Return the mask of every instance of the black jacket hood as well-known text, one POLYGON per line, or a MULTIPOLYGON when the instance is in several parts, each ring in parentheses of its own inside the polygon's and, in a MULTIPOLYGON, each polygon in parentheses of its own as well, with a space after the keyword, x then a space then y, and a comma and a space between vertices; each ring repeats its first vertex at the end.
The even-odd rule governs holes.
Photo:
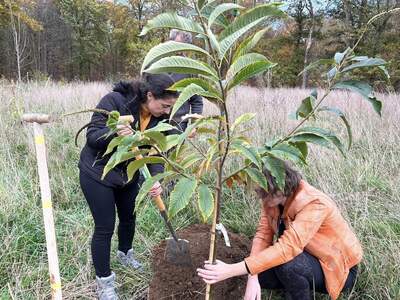
POLYGON ((118 92, 125 96, 125 97, 130 95, 132 96, 134 95, 134 91, 131 82, 124 81, 120 81, 120 82, 114 84, 113 90, 114 92, 118 92))

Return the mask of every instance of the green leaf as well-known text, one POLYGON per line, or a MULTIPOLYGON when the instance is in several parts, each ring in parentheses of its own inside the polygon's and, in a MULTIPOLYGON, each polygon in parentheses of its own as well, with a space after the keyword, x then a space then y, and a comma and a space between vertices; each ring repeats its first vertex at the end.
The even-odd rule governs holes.
POLYGON ((386 61, 382 59, 378 58, 366 58, 362 57, 361 60, 356 63, 350 65, 344 68, 343 68, 342 72, 346 72, 355 69, 367 67, 382 66, 386 64, 386 61))
POLYGON ((227 73, 226 77, 228 81, 232 79, 236 74, 244 68, 255 63, 255 62, 260 61, 269 62, 269 60, 263 55, 256 53, 250 53, 244 55, 240 57, 232 64, 227 72, 227 73))
POLYGON ((261 30, 260 30, 253 35, 245 39, 237 48, 233 57, 232 61, 235 62, 238 58, 247 53, 254 48, 264 35, 267 30, 269 30, 269 27, 268 27, 261 30))
POLYGON ((296 119, 302 118, 306 118, 313 110, 315 101, 316 99, 312 96, 310 94, 310 96, 302 100, 302 102, 296 112, 296 119))
POLYGON ((203 158, 199 156, 197 152, 194 152, 188 155, 188 156, 184 158, 180 164, 183 167, 181 168, 187 169, 191 167, 191 166, 203 158))
POLYGON ((330 148, 330 144, 332 144, 341 152, 344 157, 345 155, 344 148, 342 144, 338 138, 331 132, 321 128, 315 127, 303 127, 296 131, 295 135, 290 138, 290 141, 295 142, 301 141, 314 143, 325 147, 330 148))
POLYGON ((289 144, 297 148, 302 154, 303 160, 305 164, 308 154, 308 147, 306 142, 289 142, 289 144))
POLYGON ((233 131, 237 128, 236 127, 244 123, 248 122, 254 118, 256 114, 254 113, 245 113, 238 117, 234 122, 231 127, 232 132, 233 131))
POLYGON ((261 168, 261 158, 256 149, 255 148, 248 145, 246 145, 243 143, 233 143, 232 146, 232 148, 238 151, 244 156, 248 159, 254 164, 260 168, 261 168))
POLYGON ((147 164, 160 163, 165 163, 165 161, 163 158, 154 156, 143 157, 142 159, 133 161, 128 164, 127 169, 128 181, 130 181, 133 177, 136 171, 141 168, 145 165, 147 164))
POLYGON ((286 176, 285 169, 283 161, 270 156, 266 156, 268 157, 263 158, 263 163, 264 161, 265 166, 270 172, 273 177, 274 177, 279 190, 283 192, 284 192, 285 184, 285 180, 286 176))
POLYGON ((204 222, 205 224, 212 214, 214 210, 214 198, 212 193, 208 186, 204 184, 200 184, 198 188, 198 204, 199 210, 201 214, 203 222, 204 222))
POLYGON ((305 159, 302 152, 296 147, 287 143, 281 143, 269 150, 269 153, 276 157, 286 161, 286 160, 290 160, 296 163, 304 163, 305 159))
POLYGON ((373 90, 371 86, 367 83, 355 80, 346 80, 348 81, 343 81, 336 84, 331 88, 334 89, 346 89, 355 92, 359 93, 361 96, 372 104, 374 110, 381 116, 382 104, 382 102, 377 99, 373 94, 373 90))
POLYGON ((152 177, 146 178, 141 187, 137 196, 136 195, 135 204, 138 208, 140 204, 144 198, 149 192, 153 186, 156 182, 168 177, 174 175, 175 173, 171 171, 167 172, 160 173, 152 177))
POLYGON ((201 75, 209 77, 215 80, 218 80, 218 76, 215 70, 209 66, 196 60, 187 57, 176 56, 166 57, 154 63, 148 68, 143 72, 159 74, 164 73, 171 73, 188 74, 201 75))
POLYGON ((255 168, 246 168, 245 171, 251 179, 254 182, 265 190, 268 191, 268 184, 266 179, 263 173, 259 170, 255 168))
MULTIPOLYGON (((216 6, 215 1, 208 1, 207 5, 206 5, 202 8, 200 12, 202 16, 208 19, 215 8, 216 6)), ((215 21, 213 22, 216 24, 222 27, 222 28, 226 28, 229 24, 229 22, 227 18, 223 15, 219 15, 215 21)))
POLYGON ((125 137, 123 136, 116 136, 118 137, 114 137, 110 142, 107 147, 107 149, 106 151, 103 155, 103 157, 108 154, 112 152, 116 146, 117 147, 120 144, 121 140, 125 137))
POLYGON ((146 131, 148 132, 143 132, 143 136, 149 138, 153 144, 157 145, 163 152, 166 147, 167 147, 167 142, 166 137, 163 133, 155 131, 146 131))
POLYGON ((104 167, 101 179, 103 180, 108 173, 115 167, 119 164, 130 159, 135 158, 135 156, 138 154, 131 151, 127 152, 122 150, 123 151, 118 151, 113 154, 108 161, 105 167, 104 167))
POLYGON ((259 61, 247 66, 240 71, 236 75, 232 80, 228 82, 228 90, 239 84, 244 81, 249 79, 258 74, 262 73, 267 70, 275 66, 277 64, 272 64, 271 62, 267 61, 259 61))
POLYGON ((174 85, 169 88, 169 90, 181 91, 189 85, 193 83, 201 87, 210 93, 212 93, 221 98, 222 96, 215 86, 204 79, 202 78, 185 78, 181 80, 175 83, 174 84, 174 85))
POLYGON ((164 122, 159 122, 156 126, 145 130, 144 133, 153 132, 163 132, 173 130, 177 128, 174 126, 163 121, 164 122))
POLYGON ((141 74, 145 68, 150 66, 153 62, 165 57, 168 57, 180 52, 188 51, 200 53, 205 55, 210 56, 208 52, 201 48, 197 46, 191 44, 179 42, 171 41, 167 41, 167 42, 159 44, 150 49, 150 50, 145 57, 142 65, 141 74))
POLYGON ((247 11, 243 14, 236 18, 226 29, 222 31, 219 37, 219 40, 222 40, 245 27, 249 25, 247 24, 253 23, 258 20, 264 20, 270 17, 277 17, 279 18, 285 16, 285 13, 280 9, 281 3, 271 3, 269 4, 259 5, 254 8, 247 11))
POLYGON ((243 9, 243 7, 239 5, 232 3, 224 3, 219 5, 213 10, 208 19, 208 28, 212 28, 211 27, 217 18, 225 12, 234 9, 243 9))
POLYGON ((168 217, 172 219, 176 214, 187 206, 197 186, 197 182, 194 178, 190 178, 182 177, 175 186, 173 191, 171 192, 169 206, 168 217))
POLYGON ((204 90, 203 88, 193 83, 183 89, 174 105, 171 113, 170 114, 170 120, 172 120, 172 119, 175 114, 183 104, 189 100, 192 96, 199 94, 200 94, 205 91, 204 90))
POLYGON ((342 119, 342 120, 345 125, 347 131, 348 137, 348 148, 349 150, 352 144, 352 133, 350 125, 347 119, 342 111, 337 108, 333 108, 325 106, 322 107, 317 110, 320 111, 326 111, 331 112, 335 114, 342 119))
POLYGON ((335 53, 334 58, 334 60, 336 64, 340 64, 351 49, 351 48, 348 47, 344 52, 339 52, 335 53))
POLYGON ((166 136, 166 148, 161 150, 166 152, 168 151, 177 145, 179 141, 179 134, 171 134, 166 136))
POLYGON ((168 13, 163 13, 150 20, 143 28, 140 36, 146 35, 149 31, 154 29, 161 28, 173 28, 178 29, 184 31, 200 34, 204 35, 204 32, 199 24, 191 20, 181 16, 179 16, 175 13, 167 12, 168 13))
POLYGON ((316 61, 312 63, 311 63, 298 74, 298 76, 302 75, 305 72, 316 68, 322 65, 332 65, 334 64, 334 60, 332 59, 320 59, 316 61))

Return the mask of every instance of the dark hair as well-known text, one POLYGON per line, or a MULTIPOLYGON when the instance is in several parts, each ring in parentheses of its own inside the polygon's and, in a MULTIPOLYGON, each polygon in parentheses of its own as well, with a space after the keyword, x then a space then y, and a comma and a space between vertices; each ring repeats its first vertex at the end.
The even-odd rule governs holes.
POLYGON ((130 83, 134 91, 134 92, 138 97, 139 102, 142 103, 146 102, 147 98, 147 93, 150 92, 153 94, 156 99, 177 98, 179 95, 179 93, 175 91, 166 90, 172 86, 175 82, 174 78, 169 74, 165 73, 161 74, 150 74, 144 73, 141 78, 130 83))
MULTIPOLYGON (((299 187, 300 181, 302 177, 300 173, 292 168, 288 163, 282 160, 278 159, 284 168, 285 172, 285 185, 283 193, 285 197, 289 197, 293 195, 299 187)), ((276 182, 276 179, 266 167, 263 168, 263 173, 267 181, 268 185, 268 191, 262 191, 269 195, 274 195, 280 190, 276 182)))

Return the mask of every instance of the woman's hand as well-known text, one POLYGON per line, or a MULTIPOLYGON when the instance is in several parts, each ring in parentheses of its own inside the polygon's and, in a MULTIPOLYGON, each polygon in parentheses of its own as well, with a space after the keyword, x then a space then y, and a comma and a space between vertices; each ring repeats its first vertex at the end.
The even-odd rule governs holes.
POLYGON ((244 261, 234 264, 227 264, 217 259, 215 264, 211 264, 207 261, 205 262, 204 269, 198 268, 197 271, 199 276, 208 284, 213 284, 226 279, 236 276, 247 274, 247 271, 245 266, 244 261))
POLYGON ((261 288, 258 279, 258 275, 249 275, 248 278, 244 300, 261 300, 261 288))
POLYGON ((149 195, 153 197, 155 197, 161 195, 161 194, 163 190, 161 186, 160 182, 157 181, 153 186, 149 192, 149 195))
POLYGON ((133 130, 129 124, 121 124, 117 125, 117 134, 120 136, 127 136, 133 134, 133 130))

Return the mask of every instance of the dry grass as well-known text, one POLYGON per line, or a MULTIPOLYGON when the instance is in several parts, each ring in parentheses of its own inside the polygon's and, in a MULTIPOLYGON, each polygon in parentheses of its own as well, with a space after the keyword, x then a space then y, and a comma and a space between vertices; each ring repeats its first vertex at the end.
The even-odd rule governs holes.
MULTIPOLYGON (((343 299, 400 299, 400 187, 399 163, 400 151, 400 95, 380 95, 384 103, 383 118, 379 118, 365 101, 352 94, 337 91, 327 101, 346 112, 353 129, 354 143, 346 159, 336 152, 313 147, 310 155, 309 166, 302 171, 310 182, 331 195, 338 203, 364 245, 365 255, 357 285, 350 295, 345 295, 343 299)), ((3 81, 0 85, 0 141, 0 238, 2 245, 0 252, 0 299, 44 299, 49 297, 47 265, 38 186, 31 128, 21 125, 19 118, 22 111, 37 111, 58 114, 94 107, 100 98, 110 89, 109 85, 102 83, 83 84, 33 83, 16 86, 3 81)), ((65 299, 93 298, 93 274, 89 247, 92 223, 91 217, 79 187, 76 167, 79 157, 79 149, 73 145, 73 134, 88 121, 89 115, 83 114, 64 119, 58 123, 46 126, 46 132, 52 190, 55 212, 63 291, 65 299)), ((232 119, 245 112, 254 112, 258 115, 249 128, 249 134, 258 145, 285 132, 296 124, 287 118, 309 91, 298 89, 259 90, 243 87, 233 93, 230 105, 232 119)), ((140 208, 135 245, 140 259, 145 262, 145 272, 141 274, 120 269, 112 259, 112 265, 117 274, 120 292, 124 299, 139 299, 144 293, 151 275, 149 267, 150 248, 166 235, 155 209, 148 208, 140 208)), ((226 199, 223 209, 224 222, 235 230, 251 235, 258 217, 258 207, 247 193, 240 189, 225 192, 226 199)), ((317 124, 336 130, 345 141, 346 133, 340 121, 327 115, 317 124)), ((175 220, 175 225, 181 227, 197 221, 196 216, 189 211, 175 220)), ((206 113, 213 113, 213 108, 207 104, 206 113)))

